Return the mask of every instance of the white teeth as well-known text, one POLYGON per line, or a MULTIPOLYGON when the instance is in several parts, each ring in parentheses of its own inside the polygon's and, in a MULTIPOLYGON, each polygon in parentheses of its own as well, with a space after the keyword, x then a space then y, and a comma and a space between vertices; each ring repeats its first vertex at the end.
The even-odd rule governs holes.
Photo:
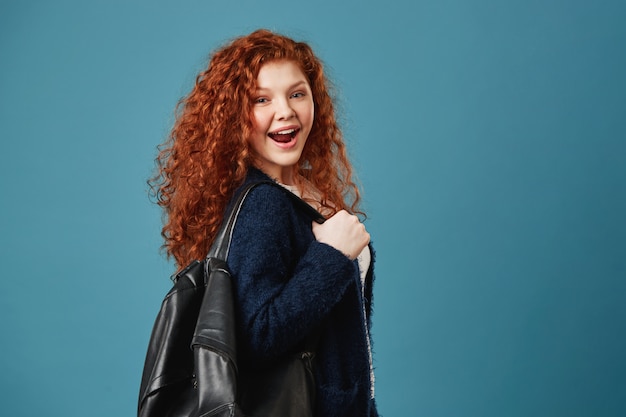
POLYGON ((285 134, 290 134, 296 131, 294 130, 296 129, 289 129, 285 130, 276 132, 276 134, 287 135, 285 134))

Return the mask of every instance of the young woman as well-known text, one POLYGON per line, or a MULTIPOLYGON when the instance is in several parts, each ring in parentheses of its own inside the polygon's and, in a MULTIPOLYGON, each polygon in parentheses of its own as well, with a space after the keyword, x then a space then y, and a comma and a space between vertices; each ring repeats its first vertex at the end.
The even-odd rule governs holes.
POLYGON ((374 380, 369 332, 373 274, 373 260, 368 233, 358 217, 359 192, 352 179, 352 171, 338 125, 322 64, 308 45, 265 30, 260 30, 235 40, 213 53, 207 69, 198 75, 194 88, 180 103, 176 121, 170 137, 158 156, 158 175, 151 181, 166 215, 163 233, 167 252, 181 268, 193 260, 204 258, 221 223, 223 213, 239 187, 249 182, 273 181, 299 196, 327 217, 324 224, 313 223, 282 189, 270 183, 255 187, 245 201, 236 223, 227 261, 234 279, 238 329, 238 359, 240 368, 261 368, 302 348, 304 341, 313 333, 318 334, 315 361, 316 400, 314 406, 315 416, 378 416, 374 400, 374 380))

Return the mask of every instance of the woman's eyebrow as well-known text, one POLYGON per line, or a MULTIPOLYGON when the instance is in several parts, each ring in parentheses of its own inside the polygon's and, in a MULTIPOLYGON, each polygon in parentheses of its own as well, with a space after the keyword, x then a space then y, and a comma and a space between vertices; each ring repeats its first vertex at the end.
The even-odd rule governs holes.
MULTIPOLYGON (((305 80, 301 80, 288 87, 287 90, 289 90, 305 85, 307 85, 307 82, 305 80)), ((272 88, 264 87, 257 87, 255 91, 258 93, 261 92, 270 91, 271 89, 272 88)))

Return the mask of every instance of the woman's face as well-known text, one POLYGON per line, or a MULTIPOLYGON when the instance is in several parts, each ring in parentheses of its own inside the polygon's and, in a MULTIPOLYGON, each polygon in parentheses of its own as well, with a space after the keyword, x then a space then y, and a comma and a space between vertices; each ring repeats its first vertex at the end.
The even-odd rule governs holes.
POLYGON ((257 167, 278 181, 285 184, 293 184, 294 167, 298 163, 313 123, 314 115, 314 105, 311 89, 307 79, 296 63, 289 61, 275 61, 262 65, 257 78, 257 89, 253 98, 253 122, 254 126, 250 143, 255 156, 255 163, 257 167))

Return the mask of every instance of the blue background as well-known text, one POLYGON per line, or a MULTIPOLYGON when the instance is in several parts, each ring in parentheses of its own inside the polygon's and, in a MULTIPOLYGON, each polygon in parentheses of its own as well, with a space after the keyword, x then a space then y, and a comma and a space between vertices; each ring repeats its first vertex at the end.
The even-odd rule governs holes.
POLYGON ((358 1, 23 1, 3 1, 0 5, 0 227, 3 284, 0 291, 0 415, 127 416, 135 414, 137 391, 149 332, 173 268, 159 253, 160 212, 148 199, 145 181, 151 174, 157 145, 166 138, 177 100, 188 92, 211 50, 228 39, 264 26, 312 43, 338 88, 343 127, 363 186, 368 226, 378 251, 375 327, 378 402, 383 416, 625 416, 626 404, 626 5, 621 1, 514 0, 358 1))

